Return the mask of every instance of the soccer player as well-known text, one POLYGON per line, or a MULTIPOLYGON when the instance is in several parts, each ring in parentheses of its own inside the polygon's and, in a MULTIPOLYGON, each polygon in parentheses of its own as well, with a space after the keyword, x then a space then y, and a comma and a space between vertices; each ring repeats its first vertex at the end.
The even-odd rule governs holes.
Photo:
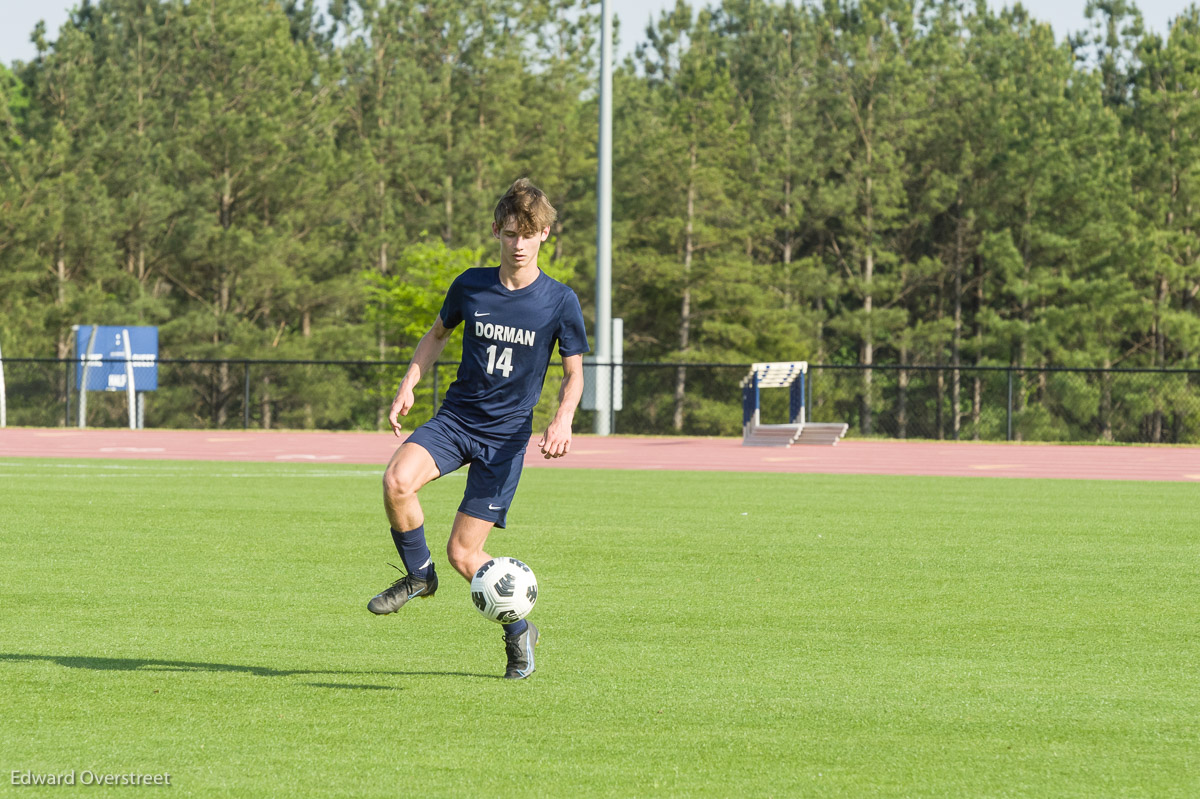
MULTIPOLYGON (((555 342, 562 357, 563 373, 557 412, 537 444, 545 458, 560 458, 570 451, 573 417, 583 390, 582 354, 589 350, 579 300, 571 289, 540 271, 536 260, 557 213, 543 193, 525 178, 514 182, 495 207, 492 234, 500 243, 500 267, 470 268, 453 280, 438 316, 418 344, 388 415, 395 435, 400 436, 400 416, 406 416, 414 403, 414 387, 438 359, 454 327, 465 324, 460 369, 435 417, 415 430, 392 456, 383 477, 384 501, 393 540, 408 573, 369 601, 368 609, 375 614, 395 613, 411 599, 433 597, 439 581, 427 544, 418 492, 425 484, 470 463, 465 489, 446 547, 450 565, 469 581, 480 566, 492 558, 483 549, 492 527, 503 528, 522 470, 524 452, 532 434, 532 411, 539 399, 555 342)), ((524 679, 534 671, 538 628, 524 620, 503 626, 507 660, 506 679, 524 679)))

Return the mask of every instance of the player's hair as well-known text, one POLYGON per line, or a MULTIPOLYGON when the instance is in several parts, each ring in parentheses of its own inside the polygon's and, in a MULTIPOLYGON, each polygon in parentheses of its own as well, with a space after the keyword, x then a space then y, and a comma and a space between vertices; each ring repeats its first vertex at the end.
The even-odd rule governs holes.
POLYGON ((502 228, 511 220, 515 222, 518 233, 529 236, 539 233, 555 221, 557 213, 543 192, 527 178, 520 178, 513 183, 498 203, 494 212, 494 218, 497 225, 502 228))

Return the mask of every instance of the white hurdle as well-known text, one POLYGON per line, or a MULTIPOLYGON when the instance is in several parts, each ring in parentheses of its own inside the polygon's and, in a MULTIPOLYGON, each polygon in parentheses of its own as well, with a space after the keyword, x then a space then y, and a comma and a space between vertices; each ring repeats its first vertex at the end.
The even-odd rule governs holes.
POLYGON ((807 362, 766 362, 752 364, 750 372, 741 382, 743 394, 743 446, 776 446, 789 447, 793 444, 834 445, 847 433, 848 425, 844 423, 813 423, 807 421, 805 400, 808 365, 807 362), (760 388, 788 388, 790 393, 789 422, 785 424, 762 424, 759 392, 760 388))

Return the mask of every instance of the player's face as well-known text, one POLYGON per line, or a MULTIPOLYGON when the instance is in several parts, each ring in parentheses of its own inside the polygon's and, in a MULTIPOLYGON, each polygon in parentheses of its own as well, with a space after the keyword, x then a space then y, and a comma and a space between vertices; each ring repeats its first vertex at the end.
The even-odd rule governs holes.
POLYGON ((541 243, 547 240, 549 233, 549 226, 532 235, 526 235, 519 232, 517 223, 513 220, 508 220, 502 228, 493 222, 493 234, 501 243, 501 265, 510 269, 518 269, 531 265, 536 265, 541 243))

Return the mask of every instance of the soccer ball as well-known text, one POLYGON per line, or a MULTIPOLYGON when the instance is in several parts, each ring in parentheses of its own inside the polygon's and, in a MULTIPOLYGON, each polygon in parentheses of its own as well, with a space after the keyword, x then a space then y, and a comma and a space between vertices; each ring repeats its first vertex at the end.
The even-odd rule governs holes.
POLYGON ((529 566, 518 560, 507 557, 490 559, 480 567, 471 581, 471 600, 484 617, 502 624, 509 624, 524 618, 532 609, 537 599, 538 586, 536 578, 529 566))

